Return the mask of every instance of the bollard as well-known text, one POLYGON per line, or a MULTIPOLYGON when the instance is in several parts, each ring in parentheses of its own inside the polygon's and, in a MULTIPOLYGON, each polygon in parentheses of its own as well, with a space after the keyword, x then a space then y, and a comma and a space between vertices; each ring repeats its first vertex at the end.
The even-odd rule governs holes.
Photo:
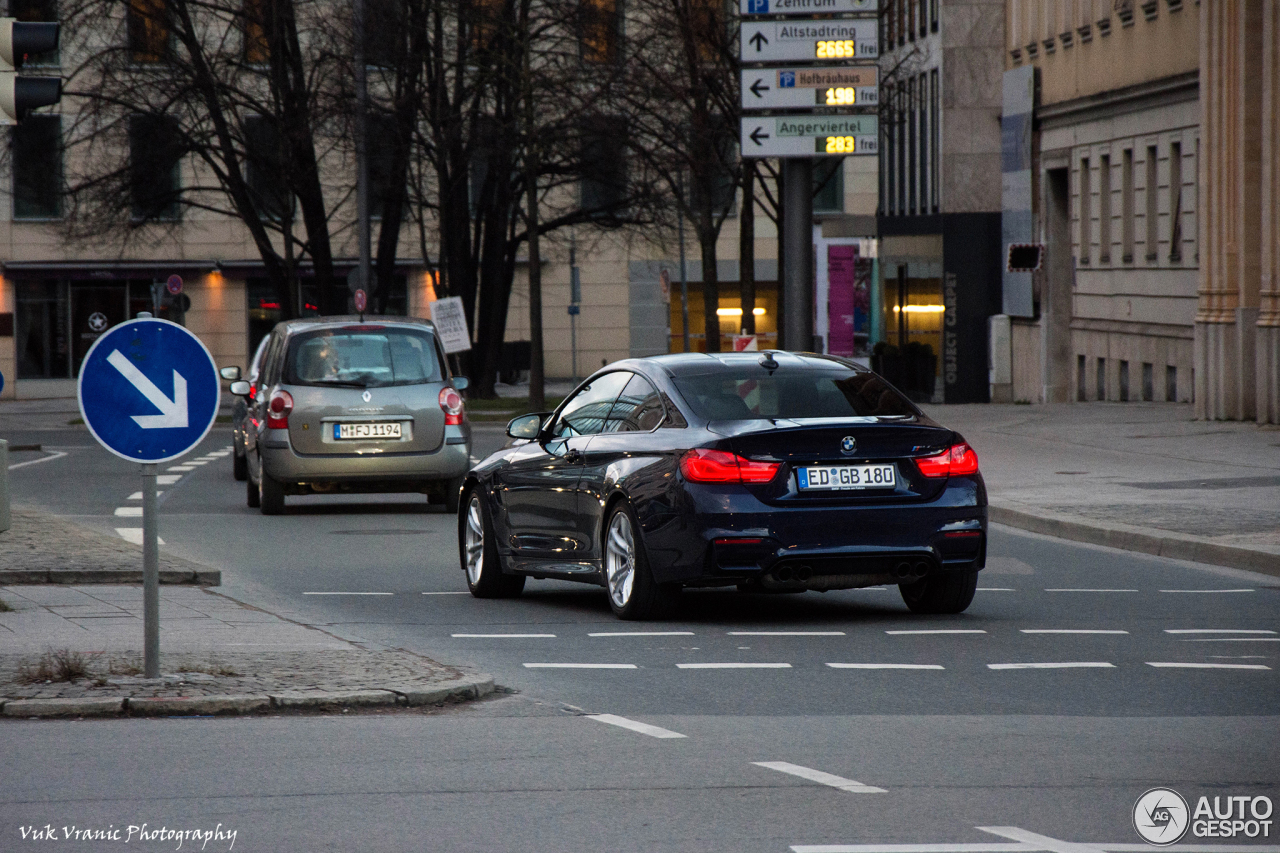
POLYGON ((0 533, 9 530, 11 525, 10 502, 8 479, 8 444, 6 440, 0 439, 0 533))

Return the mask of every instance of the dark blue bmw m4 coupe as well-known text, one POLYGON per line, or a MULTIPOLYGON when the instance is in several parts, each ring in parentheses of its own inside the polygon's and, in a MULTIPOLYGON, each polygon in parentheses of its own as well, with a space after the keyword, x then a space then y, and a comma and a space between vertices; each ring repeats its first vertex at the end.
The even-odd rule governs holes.
POLYGON ((835 590, 897 583, 908 608, 919 613, 958 613, 969 607, 986 554, 987 497, 976 454, 959 434, 934 422, 880 376, 842 358, 800 353, 678 354, 615 362, 586 379, 554 412, 518 417, 508 425, 509 445, 472 468, 462 487, 458 525, 460 558, 471 592, 478 597, 516 596, 528 577, 576 580, 604 586, 614 613, 624 619, 652 618, 685 587, 735 586, 745 591, 835 590))

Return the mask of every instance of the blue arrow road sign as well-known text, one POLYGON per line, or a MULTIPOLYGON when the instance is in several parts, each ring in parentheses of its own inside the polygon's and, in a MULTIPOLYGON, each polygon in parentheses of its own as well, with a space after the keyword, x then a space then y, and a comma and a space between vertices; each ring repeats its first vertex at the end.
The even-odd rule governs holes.
POLYGON ((107 450, 125 459, 144 463, 164 462, 185 454, 205 437, 216 419, 220 396, 220 384, 216 366, 207 348, 196 336, 175 323, 158 319, 138 319, 117 325, 94 342, 81 366, 78 384, 79 408, 91 433, 107 450))

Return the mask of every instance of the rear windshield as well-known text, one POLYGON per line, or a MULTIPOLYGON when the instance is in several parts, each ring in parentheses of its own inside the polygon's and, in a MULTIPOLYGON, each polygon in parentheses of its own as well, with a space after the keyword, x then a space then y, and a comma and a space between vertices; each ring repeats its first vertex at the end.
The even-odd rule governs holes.
POLYGON ((911 403, 874 373, 849 371, 780 370, 768 375, 756 367, 674 378, 674 383, 693 411, 704 420, 796 419, 801 418, 839 418, 877 416, 912 417, 917 412, 911 403))
POLYGON ((442 381, 442 372, 432 335, 425 331, 384 327, 359 327, 320 330, 299 335, 290 344, 284 380, 287 384, 371 387, 409 385, 442 381))

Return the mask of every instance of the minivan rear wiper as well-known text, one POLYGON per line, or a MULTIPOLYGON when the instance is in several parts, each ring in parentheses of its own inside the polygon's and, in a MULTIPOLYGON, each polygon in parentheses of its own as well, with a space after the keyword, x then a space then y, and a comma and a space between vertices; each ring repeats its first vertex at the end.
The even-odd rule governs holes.
POLYGON ((339 386, 344 387, 367 388, 367 383, 347 380, 316 380, 306 383, 315 386, 339 386))

